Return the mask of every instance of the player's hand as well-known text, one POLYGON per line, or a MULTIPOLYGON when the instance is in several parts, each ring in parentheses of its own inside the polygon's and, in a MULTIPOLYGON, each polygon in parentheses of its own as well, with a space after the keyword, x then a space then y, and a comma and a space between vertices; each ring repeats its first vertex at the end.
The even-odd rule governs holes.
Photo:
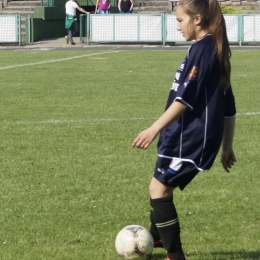
POLYGON ((132 144, 132 148, 134 148, 147 149, 152 142, 155 138, 157 136, 158 132, 156 131, 151 127, 148 128, 140 133, 134 140, 132 144))
POLYGON ((233 151, 233 149, 229 150, 231 151, 226 151, 224 150, 222 151, 221 160, 222 165, 225 171, 229 173, 229 168, 230 170, 236 161, 237 161, 235 155, 233 151))

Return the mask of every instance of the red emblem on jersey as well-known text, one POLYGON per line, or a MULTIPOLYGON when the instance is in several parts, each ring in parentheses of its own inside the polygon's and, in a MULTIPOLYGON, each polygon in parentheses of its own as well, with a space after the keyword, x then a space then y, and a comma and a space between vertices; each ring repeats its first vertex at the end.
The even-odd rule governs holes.
POLYGON ((193 65, 193 69, 192 67, 190 74, 189 75, 189 80, 195 80, 195 79, 197 76, 199 69, 198 67, 194 66, 193 65))

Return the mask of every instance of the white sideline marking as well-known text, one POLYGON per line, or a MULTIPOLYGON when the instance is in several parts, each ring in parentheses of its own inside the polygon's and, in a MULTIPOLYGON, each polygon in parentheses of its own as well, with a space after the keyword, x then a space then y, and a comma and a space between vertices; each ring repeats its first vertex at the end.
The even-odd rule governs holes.
POLYGON ((248 112, 244 113, 237 113, 237 115, 259 115, 260 113, 260 112, 248 112))
POLYGON ((93 123, 98 122, 96 123, 103 122, 115 122, 130 121, 149 120, 154 120, 158 118, 94 118, 92 119, 73 120, 65 120, 67 119, 61 120, 54 120, 54 119, 39 121, 25 121, 7 122, 0 122, 0 125, 15 125, 34 124, 64 124, 85 123, 93 123))
MULTIPOLYGON (((44 124, 66 124, 85 123, 91 123, 110 122, 114 122, 133 121, 139 121, 154 120, 159 119, 155 117, 147 118, 139 117, 137 118, 95 118, 91 119, 71 120, 65 120, 67 119, 62 120, 58 120, 52 119, 40 121, 26 121, 6 122, 0 122, 0 125, 4 126, 5 125, 28 125, 39 124, 37 125, 44 124)), ((260 112, 246 112, 244 113, 238 113, 235 115, 240 116, 246 115, 244 116, 260 115, 260 112)))
POLYGON ((20 67, 24 67, 29 66, 38 65, 52 63, 64 61, 76 59, 86 57, 98 55, 107 54, 116 53, 121 51, 108 51, 106 52, 102 52, 89 54, 77 56, 65 58, 54 60, 44 61, 40 62, 30 63, 25 64, 15 65, 4 67, 0 67, 0 70, 4 70, 16 68, 20 67))

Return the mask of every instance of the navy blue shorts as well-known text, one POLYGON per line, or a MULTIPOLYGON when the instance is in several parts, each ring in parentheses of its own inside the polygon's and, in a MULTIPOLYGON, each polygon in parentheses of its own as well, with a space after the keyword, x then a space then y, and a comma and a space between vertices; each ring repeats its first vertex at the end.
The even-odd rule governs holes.
POLYGON ((157 180, 165 185, 175 188, 175 187, 179 187, 182 190, 187 186, 198 173, 199 171, 192 163, 184 161, 179 161, 177 166, 173 167, 171 166, 172 162, 172 159, 165 158, 161 157, 158 157, 155 168, 154 172, 154 176, 157 180))

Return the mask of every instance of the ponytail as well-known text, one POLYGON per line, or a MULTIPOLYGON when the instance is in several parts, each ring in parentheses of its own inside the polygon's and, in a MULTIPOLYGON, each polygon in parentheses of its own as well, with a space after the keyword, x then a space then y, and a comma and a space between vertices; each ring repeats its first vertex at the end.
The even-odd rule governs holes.
POLYGON ((221 77, 221 86, 225 88, 223 89, 228 89, 230 86, 230 81, 231 67, 230 62, 231 52, 227 36, 226 27, 225 21, 220 8, 219 3, 215 0, 209 0, 209 31, 212 35, 217 49, 217 57, 219 62, 221 77))
POLYGON ((185 11, 189 16, 193 18, 197 14, 201 14, 201 23, 202 29, 207 29, 212 36, 216 47, 216 53, 219 64, 221 78, 220 80, 220 84, 225 90, 230 87, 230 83, 231 67, 230 62, 231 52, 227 36, 225 21, 223 16, 221 10, 220 6, 217 0, 181 0, 179 4, 183 7, 185 11))

